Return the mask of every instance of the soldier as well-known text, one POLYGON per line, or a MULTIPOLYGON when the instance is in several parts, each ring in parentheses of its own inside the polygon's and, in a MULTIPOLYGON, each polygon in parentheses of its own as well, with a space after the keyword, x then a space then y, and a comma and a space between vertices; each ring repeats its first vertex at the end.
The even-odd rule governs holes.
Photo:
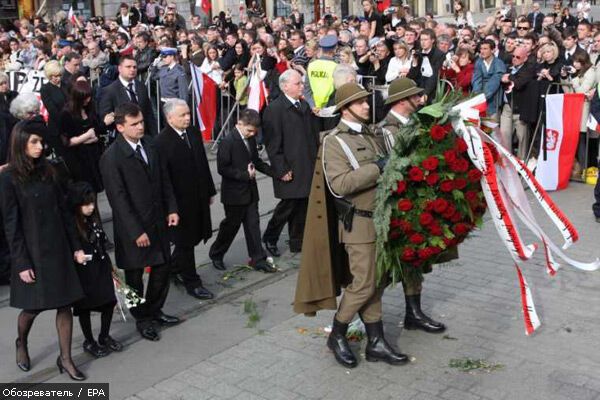
POLYGON ((301 263, 294 306, 296 312, 312 314, 321 309, 335 309, 339 286, 346 286, 345 290, 334 318, 332 330, 327 342, 337 361, 344 367, 351 368, 357 366, 357 360, 349 346, 345 336, 350 323, 357 313, 365 324, 368 340, 365 352, 367 361, 382 361, 394 365, 405 364, 409 357, 394 350, 384 338, 382 318, 382 297, 386 282, 377 287, 375 247, 376 233, 372 217, 375 204, 376 183, 387 161, 383 156, 385 152, 381 138, 376 138, 365 124, 369 116, 369 93, 357 83, 347 83, 338 89, 335 96, 337 112, 341 112, 341 120, 337 127, 324 137, 315 168, 309 204, 301 263), (333 202, 340 221, 332 223, 328 217, 333 215, 333 202), (345 252, 340 249, 339 244, 343 244, 345 252), (324 182, 329 190, 324 190, 324 182))
MULTIPOLYGON (((383 121, 378 124, 379 130, 384 138, 388 153, 394 145, 401 128, 410 123, 410 116, 426 101, 423 97, 424 89, 418 87, 414 81, 408 78, 398 78, 391 83, 385 104, 392 107, 383 121)), ((402 283, 405 295, 406 309, 404 324, 405 329, 420 329, 432 333, 441 333, 446 329, 445 325, 432 319, 423 313, 421 306, 422 279, 406 277, 402 283)), ((438 257, 438 262, 445 262, 458 258, 456 246, 438 257)), ((427 273, 431 272, 431 265, 422 272, 427 273)))

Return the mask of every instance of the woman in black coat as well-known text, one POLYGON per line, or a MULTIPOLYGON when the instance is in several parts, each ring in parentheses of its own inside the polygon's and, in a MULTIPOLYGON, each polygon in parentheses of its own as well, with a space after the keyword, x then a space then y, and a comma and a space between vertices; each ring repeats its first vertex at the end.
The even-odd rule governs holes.
POLYGON ((83 380, 87 377, 76 368, 71 357, 72 321, 71 304, 84 297, 73 261, 84 262, 85 257, 75 233, 72 217, 64 202, 64 197, 55 179, 53 169, 43 156, 42 137, 32 127, 31 121, 23 121, 14 126, 9 167, 0 176, 0 206, 7 241, 9 245, 12 268, 10 306, 22 309, 18 319, 18 337, 16 341, 17 366, 24 371, 30 370, 30 361, 27 348, 29 331, 37 315, 43 310, 56 309, 56 325, 59 339, 60 353, 56 363, 61 373, 65 369, 73 380, 83 380))
POLYGON ((9 111, 10 105, 12 101, 18 94, 18 93, 9 89, 8 76, 0 71, 0 167, 7 162, 8 149, 10 141, 10 134, 14 125, 17 121, 16 118, 11 115, 9 111))
POLYGON ((76 182, 84 181, 90 184, 96 193, 101 192, 103 188, 102 180, 99 169, 99 160, 102 152, 102 148, 98 138, 100 127, 92 101, 92 89, 88 82, 79 80, 73 83, 68 100, 60 116, 60 132, 66 145, 64 153, 64 158, 69 170, 71 178, 76 182))
POLYGON ((64 147, 59 134, 59 119, 66 102, 66 95, 61 87, 62 69, 58 61, 53 60, 46 63, 44 67, 44 71, 49 82, 43 85, 40 90, 41 99, 48 113, 48 128, 49 136, 45 138, 47 143, 57 154, 62 156, 64 152, 64 147))

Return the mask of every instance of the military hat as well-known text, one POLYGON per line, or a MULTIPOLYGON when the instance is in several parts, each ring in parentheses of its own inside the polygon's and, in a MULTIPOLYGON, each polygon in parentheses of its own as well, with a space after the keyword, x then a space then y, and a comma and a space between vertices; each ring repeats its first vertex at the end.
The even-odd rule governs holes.
POLYGON ((388 96, 385 102, 386 105, 393 103, 411 96, 416 95, 423 93, 424 89, 418 87, 414 81, 408 78, 399 78, 393 81, 390 85, 388 91, 388 96))
POLYGON ((327 35, 322 38, 321 38, 319 42, 319 46, 324 50, 326 51, 330 50, 334 50, 338 42, 337 36, 333 35, 327 35))
POLYGON ((175 48, 167 47, 163 47, 160 52, 160 56, 164 57, 169 56, 173 56, 177 54, 177 49, 175 48))
POLYGON ((370 93, 359 84, 350 82, 343 85, 336 90, 335 97, 335 108, 334 112, 338 112, 342 108, 347 105, 357 100, 370 96, 370 93))

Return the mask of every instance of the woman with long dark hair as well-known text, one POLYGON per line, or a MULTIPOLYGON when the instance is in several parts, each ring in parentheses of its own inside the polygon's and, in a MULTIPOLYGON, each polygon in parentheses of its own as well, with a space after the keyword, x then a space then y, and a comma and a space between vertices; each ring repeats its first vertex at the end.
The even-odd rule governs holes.
POLYGON ((9 166, 0 176, 0 207, 11 258, 11 282, 10 305, 22 310, 18 317, 18 337, 16 341, 16 364, 22 371, 30 371, 31 365, 28 350, 28 336, 33 323, 38 314, 45 310, 56 309, 56 325, 61 353, 56 362, 60 372, 67 371, 72 380, 85 380, 86 376, 75 366, 71 357, 72 325, 71 305, 84 296, 73 260, 81 263, 85 262, 85 255, 77 238, 71 214, 65 204, 64 198, 52 167, 43 155, 42 136, 35 130, 37 126, 30 121, 21 121, 15 126, 11 139, 9 166))
POLYGON ((99 142, 100 125, 96 115, 94 106, 92 102, 92 88, 86 80, 78 80, 73 83, 66 104, 60 115, 60 132, 65 143, 64 157, 72 179, 76 181, 84 181, 89 183, 97 193, 103 190, 102 181, 98 165, 102 150, 101 144, 99 142))

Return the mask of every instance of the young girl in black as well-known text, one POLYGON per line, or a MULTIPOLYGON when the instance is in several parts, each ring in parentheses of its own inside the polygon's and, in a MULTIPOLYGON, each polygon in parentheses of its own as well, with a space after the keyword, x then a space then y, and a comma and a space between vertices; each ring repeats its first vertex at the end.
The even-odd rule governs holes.
POLYGON ((96 194, 90 184, 86 182, 78 182, 71 185, 69 192, 70 201, 74 210, 76 226, 86 257, 85 263, 77 265, 77 271, 86 297, 73 305, 73 314, 78 317, 85 339, 83 346, 84 350, 97 358, 106 356, 111 351, 121 351, 123 348, 122 344, 112 338, 109 332, 116 300, 112 276, 112 264, 106 249, 107 237, 102 228, 101 222, 96 207, 96 194), (93 310, 101 313, 101 328, 97 343, 92 333, 90 314, 93 310))

